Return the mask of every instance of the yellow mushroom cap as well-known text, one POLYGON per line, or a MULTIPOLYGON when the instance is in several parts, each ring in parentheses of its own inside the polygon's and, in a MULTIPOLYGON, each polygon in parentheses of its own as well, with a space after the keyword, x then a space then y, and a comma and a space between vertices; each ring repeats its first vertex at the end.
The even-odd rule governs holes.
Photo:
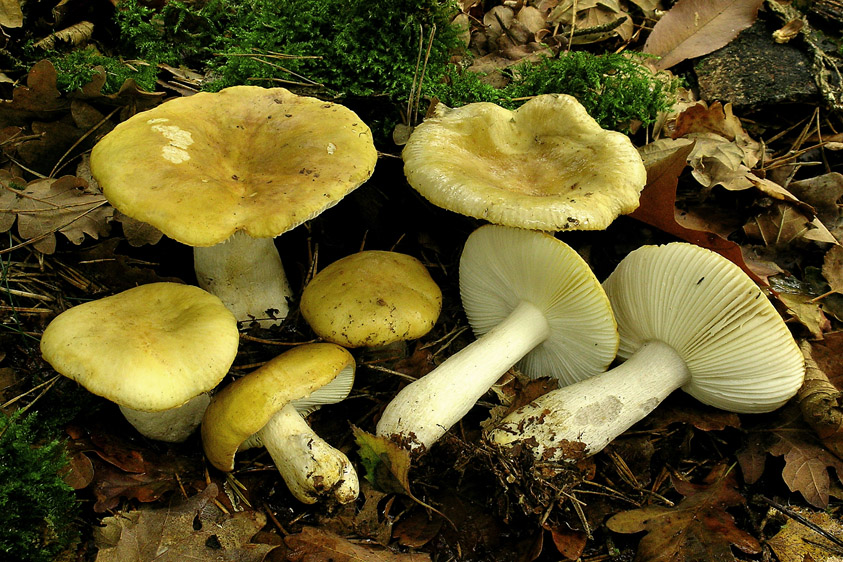
POLYGON ((375 347, 398 341, 416 339, 427 333, 435 324, 442 307, 442 293, 422 263, 412 256, 390 251, 363 251, 338 260, 319 272, 304 289, 300 304, 301 313, 317 335, 329 341, 348 347, 375 347))
POLYGON ((197 287, 175 283, 152 283, 127 290, 112 296, 78 305, 61 313, 46 327, 41 340, 41 354, 57 371, 86 387, 91 392, 131 409, 152 412, 165 410, 179 406, 196 396, 212 389, 224 378, 236 355, 239 339, 236 320, 219 299, 197 287))
POLYGON ((210 246, 227 239, 238 230, 257 238, 274 237, 312 218, 333 205, 371 176, 377 157, 369 127, 353 112, 340 105, 294 94, 285 89, 237 86, 214 93, 205 92, 172 100, 122 122, 92 149, 91 170, 110 203, 123 213, 154 226, 177 241, 194 246, 210 246))
POLYGON ((618 215, 631 212, 638 207, 639 194, 646 182, 646 172, 641 158, 627 135, 602 129, 575 98, 561 94, 545 94, 534 98, 512 111, 488 102, 474 103, 446 111, 443 115, 427 119, 414 130, 402 153, 405 174, 411 186, 437 206, 496 224, 538 230, 597 230, 606 228, 618 215))
POLYGON ((228 385, 214 396, 204 415, 201 427, 203 445, 208 461, 222 471, 233 471, 235 454, 242 443, 262 428, 277 412, 292 402, 304 402, 305 407, 315 406, 314 394, 333 383, 337 383, 325 394, 323 403, 339 402, 349 393, 353 382, 355 367, 354 357, 345 349, 332 343, 315 343, 298 346, 276 357, 252 372, 228 385))

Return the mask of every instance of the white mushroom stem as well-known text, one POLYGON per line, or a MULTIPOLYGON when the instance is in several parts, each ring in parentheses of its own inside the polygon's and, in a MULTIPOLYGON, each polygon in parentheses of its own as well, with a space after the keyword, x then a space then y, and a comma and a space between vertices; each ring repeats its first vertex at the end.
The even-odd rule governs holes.
POLYGON ((237 232, 226 241, 209 247, 194 247, 194 266, 198 284, 204 289, 220 298, 240 322, 250 322, 256 319, 262 328, 281 323, 288 313, 287 299, 292 295, 279 255, 272 238, 254 238, 242 232, 237 232))
POLYGON ((611 370, 557 390, 553 390, 507 416, 489 435, 489 439, 498 445, 509 446, 534 438, 530 448, 537 459, 553 461, 565 460, 566 452, 571 450, 570 444, 577 442, 584 443, 586 455, 594 454, 652 411, 673 391, 688 383, 691 375, 684 361, 672 347, 659 341, 650 341, 633 354, 626 362, 611 370))
POLYGON ((377 435, 394 438, 413 449, 428 448, 466 414, 483 394, 508 370, 531 350, 547 339, 551 329, 541 309, 526 301, 521 301, 505 319, 485 334, 452 356, 428 374, 401 390, 387 406, 376 428, 377 435))
POLYGON ((151 439, 169 442, 183 442, 196 430, 210 401, 209 393, 202 393, 179 407, 161 411, 151 412, 136 410, 121 405, 120 409, 126 419, 141 434, 151 439))
POLYGON ((344 504, 355 500, 359 492, 359 483, 357 475, 350 461, 344 454, 327 443, 314 432, 292 404, 288 404, 272 417, 269 421, 256 435, 259 440, 269 453, 282 477, 293 495, 301 502, 311 504, 328 495, 333 495, 339 503, 344 504))

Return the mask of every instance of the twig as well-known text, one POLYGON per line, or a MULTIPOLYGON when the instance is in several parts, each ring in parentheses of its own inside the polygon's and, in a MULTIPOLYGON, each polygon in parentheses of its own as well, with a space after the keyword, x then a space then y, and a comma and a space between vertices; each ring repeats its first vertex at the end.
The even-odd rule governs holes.
POLYGON ((786 516, 793 519, 809 528, 843 549, 843 541, 809 520, 800 514, 762 495, 757 495, 759 499, 782 513, 786 516))

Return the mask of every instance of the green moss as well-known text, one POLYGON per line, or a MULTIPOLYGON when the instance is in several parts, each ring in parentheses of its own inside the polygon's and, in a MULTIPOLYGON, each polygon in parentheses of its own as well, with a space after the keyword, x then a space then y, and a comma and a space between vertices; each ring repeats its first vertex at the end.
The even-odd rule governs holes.
POLYGON ((675 80, 652 75, 633 55, 610 54, 596 55, 583 51, 574 51, 552 58, 545 58, 538 62, 516 65, 507 71, 511 79, 508 85, 499 89, 484 83, 477 74, 450 70, 444 82, 430 89, 429 94, 437 96, 446 105, 457 106, 480 101, 489 101, 510 108, 515 108, 532 96, 548 93, 560 93, 572 95, 582 103, 592 117, 604 128, 627 131, 632 121, 640 121, 646 125, 652 123, 660 112, 669 108, 674 101, 677 84, 675 80))
POLYGON ((0 512, 3 523, 0 527, 0 559, 27 562, 47 562, 78 539, 78 534, 73 519, 77 507, 73 491, 57 474, 67 463, 64 445, 54 436, 45 440, 40 437, 35 414, 23 415, 16 413, 9 416, 0 413, 0 512))
POLYGON ((57 73, 57 88, 63 92, 70 92, 82 87, 90 81, 96 72, 96 66, 105 69, 106 80, 101 92, 107 94, 118 91, 125 81, 130 78, 134 79, 140 88, 149 91, 154 90, 157 70, 154 66, 143 62, 128 64, 118 59, 101 55, 93 47, 89 47, 65 53, 51 53, 48 57, 56 69, 57 73))
POLYGON ((287 0, 281 10, 276 0, 211 0, 199 9, 175 1, 169 2, 158 14, 137 4, 136 0, 124 0, 118 5, 117 20, 121 33, 121 42, 128 53, 153 63, 184 64, 209 71, 211 78, 203 88, 211 90, 242 84, 293 86, 310 85, 323 92, 341 96, 408 95, 415 69, 420 34, 426 34, 435 24, 438 30, 430 55, 431 76, 443 73, 451 49, 458 44, 456 32, 447 22, 454 9, 450 0, 396 0, 388 3, 353 0, 338 2, 327 0, 287 0))

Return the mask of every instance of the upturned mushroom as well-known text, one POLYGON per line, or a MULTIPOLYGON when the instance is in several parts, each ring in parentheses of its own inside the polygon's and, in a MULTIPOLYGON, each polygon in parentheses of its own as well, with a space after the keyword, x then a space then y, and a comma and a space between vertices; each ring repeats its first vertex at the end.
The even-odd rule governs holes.
POLYGON ((316 274, 303 291, 299 305, 302 315, 317 335, 326 340, 349 348, 386 346, 395 342, 416 339, 430 331, 438 318, 442 304, 442 293, 422 263, 414 257, 396 252, 370 250, 356 253, 337 260, 316 274))
POLYGON ((427 119, 414 129, 402 153, 405 174, 410 185, 433 204, 452 211, 501 225, 548 231, 605 229, 618 215, 632 212, 638 207, 639 195, 646 182, 646 171, 639 153, 626 135, 602 129, 575 98, 561 94, 545 94, 533 98, 512 111, 488 102, 473 103, 452 109, 427 119))
POLYGON ((359 481, 353 466, 345 454, 330 445, 313 431, 303 417, 322 405, 339 402, 347 396, 353 384, 355 365, 354 359, 346 349, 332 343, 315 343, 298 346, 276 357, 254 371, 230 384, 215 394, 205 413, 201 428, 202 441, 207 458, 219 470, 231 472, 237 451, 258 446, 266 448, 292 494, 301 502, 311 504, 322 498, 331 497, 343 504, 353 501, 359 493, 359 481))
POLYGON ((387 406, 377 426, 376 432, 420 453, 428 448, 468 412, 479 398, 515 363, 531 377, 550 376, 568 384, 604 371, 615 356, 619 339, 610 305, 600 284, 582 258, 566 244, 546 233, 486 224, 468 236, 460 261, 459 278, 463 306, 477 339, 418 380, 403 388, 387 406))
POLYGON ((620 336, 619 356, 627 361, 605 373, 546 394, 507 416, 488 436, 490 441, 506 448, 520 442, 531 447, 536 459, 563 461, 572 443, 583 443, 585 455, 594 454, 658 406, 673 391, 680 388, 705 404, 737 413, 762 413, 777 409, 796 393, 804 378, 804 358, 784 322, 763 293, 741 269, 718 254, 691 244, 677 242, 661 246, 644 246, 627 255, 603 284, 616 315, 620 336))
POLYGON ((199 285, 220 297, 240 321, 258 320, 263 327, 279 322, 287 315, 290 290, 273 238, 311 219, 338 203, 344 196, 367 180, 373 172, 377 157, 370 130, 355 113, 341 105, 294 94, 283 88, 236 86, 213 93, 201 93, 171 100, 122 122, 98 142, 91 154, 91 170, 110 203, 124 214, 152 225, 174 240, 194 247, 194 264, 199 285))
POLYGON ((133 288, 108 297, 78 305, 63 312, 50 322, 42 336, 40 346, 43 357, 58 372, 82 385, 91 392, 118 404, 125 417, 140 433, 153 439, 174 442, 183 441, 196 429, 210 400, 208 393, 224 378, 235 358, 239 342, 237 323, 233 315, 218 298, 197 287, 173 283, 154 283, 133 288))

